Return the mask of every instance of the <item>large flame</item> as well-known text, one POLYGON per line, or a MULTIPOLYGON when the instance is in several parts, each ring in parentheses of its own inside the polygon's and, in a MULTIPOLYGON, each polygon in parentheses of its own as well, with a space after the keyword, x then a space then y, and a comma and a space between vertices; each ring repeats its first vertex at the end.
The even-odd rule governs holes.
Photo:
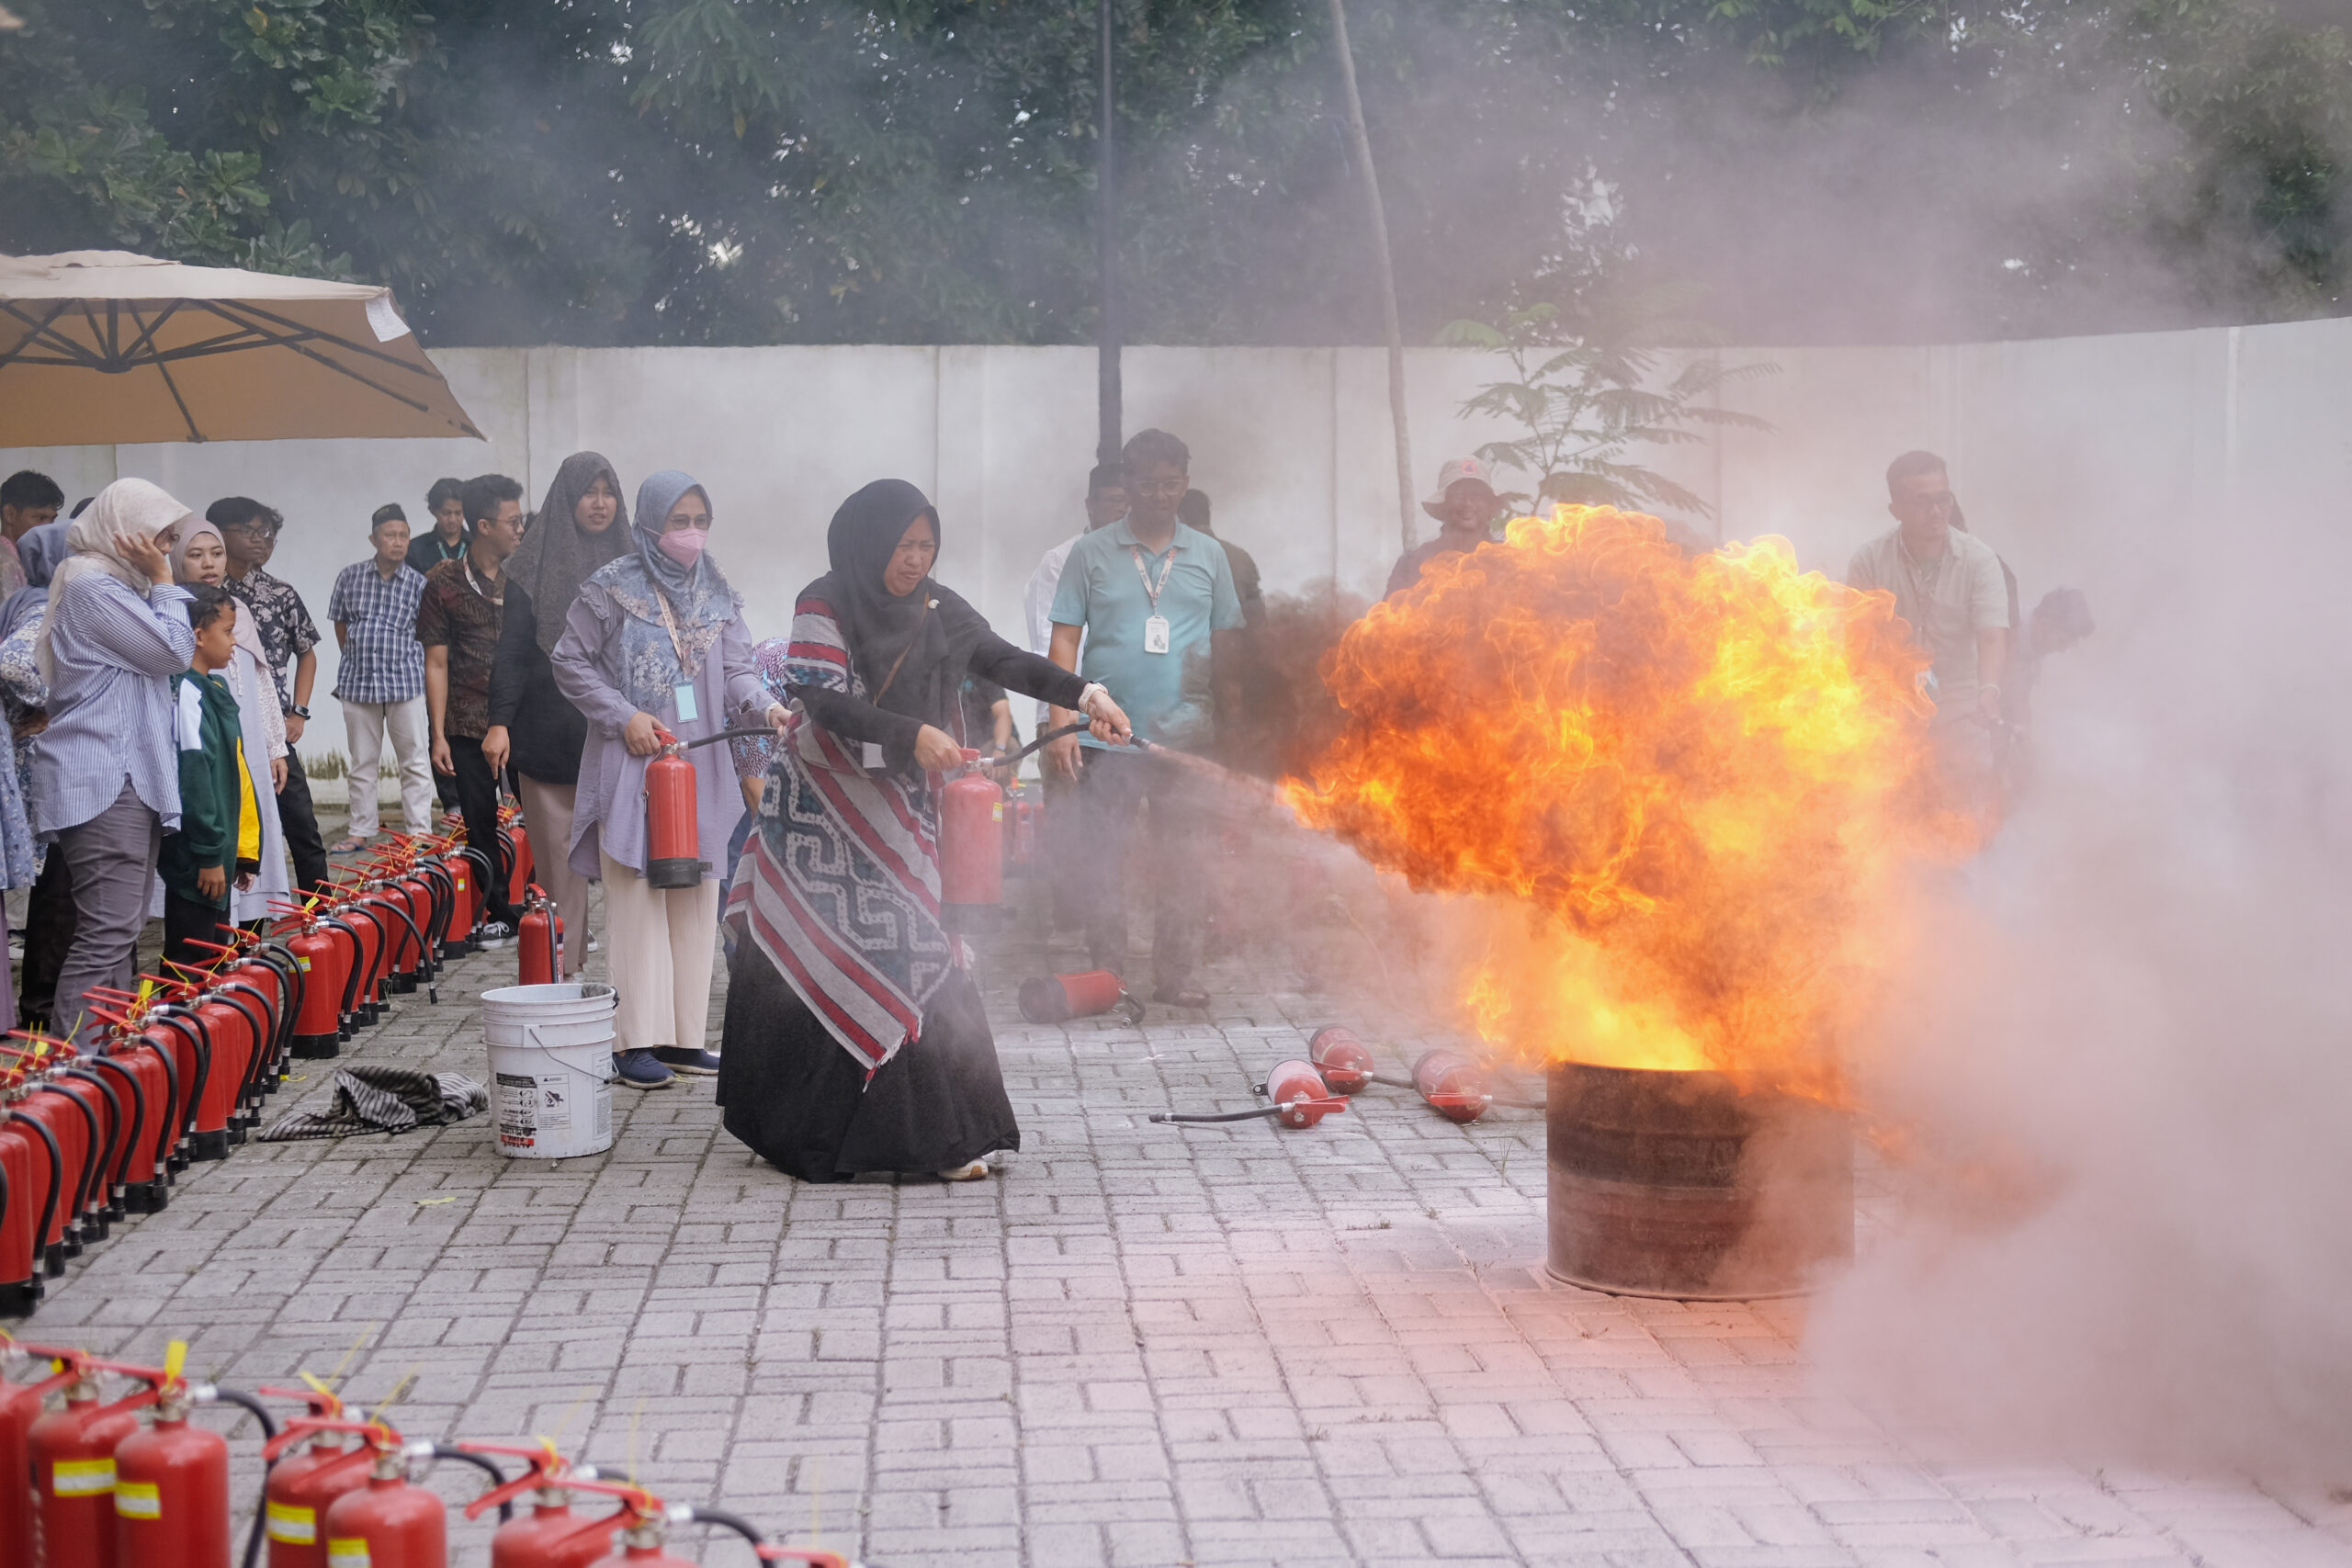
POLYGON ((1481 1035, 1521 1058, 1671 1069, 1719 1068, 1756 1086, 1842 1099, 1841 1042, 1893 947, 1907 868, 1964 846, 1968 826, 1938 804, 1922 669, 1886 593, 1862 593, 1799 570, 1788 542, 1771 537, 1691 558, 1669 542, 1659 520, 1607 508, 1563 507, 1510 523, 1506 541, 1434 561, 1419 586, 1351 627, 1323 666, 1348 727, 1291 798, 1305 821, 1334 831, 1417 887, 1479 896, 1463 1001, 1481 1035))

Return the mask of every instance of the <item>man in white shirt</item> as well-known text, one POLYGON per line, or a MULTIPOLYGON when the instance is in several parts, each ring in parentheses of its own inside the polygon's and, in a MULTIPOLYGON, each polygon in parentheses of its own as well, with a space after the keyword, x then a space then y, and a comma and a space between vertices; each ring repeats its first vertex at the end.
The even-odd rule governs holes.
POLYGON ((1931 658, 1938 740, 1957 787, 1977 796, 1992 783, 1996 728, 2002 722, 2002 683, 2007 661, 2010 620, 2007 581, 1997 554, 1974 535, 1952 525, 1956 506, 1943 459, 1929 452, 1912 451, 1896 457, 1888 469, 1889 508, 1899 527, 1861 546, 1849 563, 1847 582, 1855 589, 1889 591, 1917 645, 1931 658))
MULTIPOLYGON (((1067 559, 1080 536, 1121 520, 1129 509, 1120 465, 1097 465, 1091 472, 1085 507, 1087 529, 1049 548, 1028 581, 1023 597, 1024 622, 1032 652, 1049 655, 1053 630, 1050 612, 1067 559)), ((1075 782, 1041 764, 1045 813, 1042 853, 1050 889, 1052 929, 1074 929, 1081 924, 1081 858, 1072 841, 1079 808, 1075 782)), ((1038 733, 1049 725, 1049 705, 1038 703, 1035 715, 1038 733)))

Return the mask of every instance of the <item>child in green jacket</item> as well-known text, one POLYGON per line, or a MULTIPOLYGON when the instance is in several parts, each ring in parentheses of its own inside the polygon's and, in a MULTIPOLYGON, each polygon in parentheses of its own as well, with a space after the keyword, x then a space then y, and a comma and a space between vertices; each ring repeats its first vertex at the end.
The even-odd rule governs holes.
POLYGON ((164 836, 158 867, 164 887, 165 959, 195 966, 218 956, 193 942, 225 942, 232 882, 247 887, 258 867, 258 809, 242 748, 241 716, 235 699, 217 672, 233 657, 234 602, 219 587, 200 583, 190 588, 189 619, 195 634, 194 667, 175 677, 175 730, 178 749, 181 826, 164 836))

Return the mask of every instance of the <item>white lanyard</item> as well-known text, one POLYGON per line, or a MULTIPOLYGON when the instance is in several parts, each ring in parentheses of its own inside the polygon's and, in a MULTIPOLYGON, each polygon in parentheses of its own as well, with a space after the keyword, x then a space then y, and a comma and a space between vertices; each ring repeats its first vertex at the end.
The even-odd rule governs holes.
POLYGON ((1157 582, 1148 573, 1145 566, 1145 554, 1140 547, 1131 547, 1131 559, 1145 588, 1150 606, 1156 613, 1158 601, 1172 570, 1175 545, 1172 541, 1165 556, 1161 560, 1161 569, 1157 582))
POLYGON ((493 595, 484 589, 471 570, 469 559, 463 559, 460 564, 469 584, 480 597, 492 604, 503 608, 503 583, 501 593, 493 595))

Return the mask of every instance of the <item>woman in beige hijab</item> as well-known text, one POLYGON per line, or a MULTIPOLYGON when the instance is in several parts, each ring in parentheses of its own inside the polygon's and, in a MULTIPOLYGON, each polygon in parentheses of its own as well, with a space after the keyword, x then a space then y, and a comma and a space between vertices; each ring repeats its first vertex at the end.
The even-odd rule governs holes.
MULTIPOLYGON (((241 601, 232 600, 235 606, 234 638, 238 651, 223 671, 240 711, 243 748, 260 804, 261 868, 249 887, 231 890, 231 919, 239 925, 263 920, 277 912, 273 906, 292 898, 292 886, 276 795, 286 784, 288 747, 283 716, 251 610, 241 601)), ((217 526, 199 515, 182 523, 173 558, 175 580, 184 586, 199 583, 220 586, 226 577, 226 545, 217 526)))
POLYGON ((70 556, 57 570, 35 655, 49 686, 49 723, 33 750, 32 826, 68 860, 77 918, 76 934, 58 981, 51 1019, 85 1043, 102 1032, 89 992, 102 987, 130 988, 135 977, 135 953, 163 832, 179 823, 178 762, 169 684, 194 657, 194 637, 184 610, 190 595, 174 582, 169 553, 190 510, 149 481, 126 478, 107 487, 67 533, 70 556))

